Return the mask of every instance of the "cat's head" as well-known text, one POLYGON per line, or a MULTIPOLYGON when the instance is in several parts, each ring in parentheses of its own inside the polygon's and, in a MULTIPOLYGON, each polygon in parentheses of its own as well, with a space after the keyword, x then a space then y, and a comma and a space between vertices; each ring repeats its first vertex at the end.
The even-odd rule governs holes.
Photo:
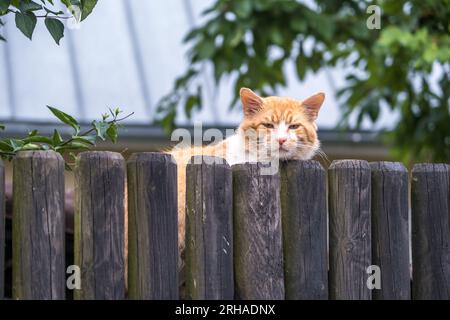
POLYGON ((304 160, 311 159, 319 149, 320 145, 317 135, 317 126, 315 122, 317 118, 319 110, 325 98, 324 93, 318 93, 304 100, 299 100, 291 98, 271 96, 269 97, 260 97, 251 90, 247 88, 241 88, 240 95, 244 112, 244 118, 239 127, 239 133, 246 135, 246 150, 253 155, 257 151, 259 159, 297 159, 304 160))

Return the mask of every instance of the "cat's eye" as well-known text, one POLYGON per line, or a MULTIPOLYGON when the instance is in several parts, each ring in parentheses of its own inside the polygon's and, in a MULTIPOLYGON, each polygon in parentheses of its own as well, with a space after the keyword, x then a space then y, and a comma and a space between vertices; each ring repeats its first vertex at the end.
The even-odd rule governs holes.
POLYGON ((274 125, 270 123, 263 123, 263 126, 266 128, 273 129, 274 127, 274 125))
POLYGON ((299 128, 301 126, 297 124, 291 124, 293 125, 289 125, 289 129, 294 130, 299 128))

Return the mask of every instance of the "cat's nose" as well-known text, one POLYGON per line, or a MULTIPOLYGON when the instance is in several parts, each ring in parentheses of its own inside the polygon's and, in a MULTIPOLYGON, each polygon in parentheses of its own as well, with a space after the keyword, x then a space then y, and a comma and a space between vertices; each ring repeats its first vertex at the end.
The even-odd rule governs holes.
POLYGON ((287 140, 287 138, 283 137, 279 137, 281 138, 277 138, 277 140, 279 144, 279 145, 283 145, 287 140))

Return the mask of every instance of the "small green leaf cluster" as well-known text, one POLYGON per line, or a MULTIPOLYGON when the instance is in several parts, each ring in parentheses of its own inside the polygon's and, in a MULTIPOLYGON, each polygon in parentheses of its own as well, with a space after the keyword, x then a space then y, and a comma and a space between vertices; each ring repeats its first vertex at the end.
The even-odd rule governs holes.
MULTIPOLYGON (((72 116, 54 107, 48 106, 48 108, 59 121, 71 127, 72 133, 69 137, 63 138, 62 134, 56 128, 51 136, 44 136, 40 134, 38 130, 31 130, 25 138, 6 138, 0 139, 0 157, 6 160, 11 160, 19 151, 36 150, 53 150, 63 155, 68 154, 74 161, 74 153, 76 152, 89 150, 95 146, 98 139, 105 141, 108 140, 116 144, 118 137, 118 131, 120 126, 120 122, 130 117, 133 113, 120 117, 123 112, 119 108, 113 109, 109 109, 109 113, 103 114, 101 120, 96 120, 92 121, 90 128, 82 132, 80 123, 72 116)), ((0 125, 0 130, 5 130, 5 126, 0 125)), ((67 168, 70 169, 70 163, 68 163, 67 168)))
MULTIPOLYGON (((54 9, 55 5, 55 0, 41 0, 37 2, 32 0, 0 0, 0 17, 9 14, 14 14, 16 27, 28 38, 31 40, 37 23, 38 18, 43 18, 46 27, 55 42, 59 45, 60 41, 64 36, 64 25, 61 20, 74 17, 78 21, 84 20, 93 10, 98 0, 61 0, 61 2, 69 11, 71 15, 66 15, 63 11, 54 9), (74 11, 74 6, 80 9, 74 11)), ((0 35, 0 40, 5 41, 7 40, 0 35)), ((0 20, 0 27, 4 24, 0 18, 0 20)))

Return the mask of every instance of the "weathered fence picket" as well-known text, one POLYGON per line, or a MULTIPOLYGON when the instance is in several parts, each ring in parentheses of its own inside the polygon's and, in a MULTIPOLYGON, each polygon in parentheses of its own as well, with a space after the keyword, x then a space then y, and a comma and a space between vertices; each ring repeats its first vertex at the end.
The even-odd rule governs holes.
POLYGON ((279 193, 280 181, 279 174, 264 174, 260 171, 266 169, 262 163, 247 163, 232 166, 233 177, 234 239, 235 294, 238 299, 284 299, 285 295, 284 283, 280 199, 279 193))
POLYGON ((81 289, 74 291, 74 299, 125 299, 125 249, 124 232, 125 204, 124 200, 125 180, 125 161, 119 153, 107 152, 83 152, 78 156, 75 171, 75 222, 74 227, 75 265, 79 266, 81 271, 81 289))
POLYGON ((372 174, 372 264, 380 267, 381 273, 381 289, 373 290, 373 298, 376 300, 406 300, 411 299, 409 244, 408 199, 408 172, 402 164, 397 162, 383 162, 370 163, 372 174))
POLYGON ((402 164, 397 162, 383 162, 370 163, 372 175, 372 264, 380 267, 381 273, 381 289, 373 290, 373 299, 378 300, 406 300, 411 299, 409 244, 408 201, 408 172, 402 164))
POLYGON ((411 298, 410 275, 409 238, 408 207, 408 173, 405 167, 401 163, 385 162, 370 163, 372 173, 371 177, 372 181, 371 197, 372 221, 372 264, 378 266, 381 271, 381 288, 372 291, 374 300, 407 300, 411 298))
POLYGON ((13 231, 12 235, 13 243, 13 299, 65 299, 65 232, 64 197, 64 161, 60 155, 51 151, 26 151, 18 153, 13 162, 13 231))
POLYGON ((327 221, 326 198, 326 172, 318 161, 288 161, 281 164, 281 191, 282 223, 284 254, 284 268, 286 299, 328 299, 328 269, 327 246, 327 221))
POLYGON ((178 257, 177 212, 177 168, 174 160, 169 154, 153 153, 138 153, 131 156, 127 164, 128 171, 127 180, 128 184, 129 244, 128 292, 130 299, 178 299, 178 266, 177 261, 178 257))
POLYGON ((412 192, 411 196, 412 208, 412 245, 413 279, 412 295, 414 299, 450 299, 450 228, 449 224, 450 204, 450 190, 449 186, 450 166, 443 164, 416 164, 412 171, 412 192))
POLYGON ((4 299, 4 277, 5 247, 5 201, 5 171, 4 164, 0 158, 0 299, 4 299))
POLYGON ((223 159, 203 156, 191 158, 186 170, 186 286, 188 299, 234 299, 233 259, 233 240, 232 217, 233 201, 231 168, 223 159))
POLYGON ((365 161, 355 160, 339 160, 332 163, 329 169, 329 229, 330 270, 329 275, 330 299, 350 299, 371 300, 371 291, 367 286, 367 269, 371 264, 371 220, 370 207, 371 173, 369 164, 365 161))

